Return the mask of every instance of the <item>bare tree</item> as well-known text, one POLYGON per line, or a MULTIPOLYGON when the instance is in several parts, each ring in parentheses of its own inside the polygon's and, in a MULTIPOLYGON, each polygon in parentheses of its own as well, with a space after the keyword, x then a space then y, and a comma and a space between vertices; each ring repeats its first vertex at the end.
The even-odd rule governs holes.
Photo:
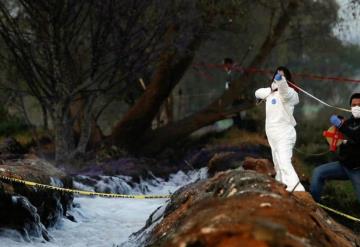
POLYGON ((77 154, 84 153, 90 138, 93 125, 91 119, 98 114, 93 110, 99 95, 118 94, 126 97, 136 76, 141 70, 145 78, 151 70, 152 62, 157 50, 161 49, 159 42, 167 28, 168 23, 165 18, 169 19, 168 11, 173 8, 173 4, 168 4, 160 9, 160 1, 117 1, 107 0, 103 1, 81 0, 13 0, 15 1, 0 1, 0 35, 8 50, 3 56, 9 63, 15 65, 19 74, 22 78, 22 84, 7 84, 5 88, 16 91, 24 86, 24 92, 36 98, 41 104, 44 115, 48 114, 52 121, 55 135, 56 153, 56 161, 70 160, 77 154), (75 141, 74 125, 77 121, 79 125, 79 138, 75 141), (74 107, 79 102, 81 107, 74 107))
MULTIPOLYGON (((115 128, 113 134, 113 142, 119 145, 125 145, 131 148, 140 149, 147 153, 159 152, 162 148, 187 136, 195 130, 219 120, 226 118, 237 112, 247 109, 253 106, 253 100, 248 98, 250 94, 245 90, 250 89, 249 84, 250 74, 244 73, 234 84, 232 90, 225 91, 223 95, 198 112, 177 122, 171 123, 159 129, 152 130, 147 127, 156 114, 160 104, 168 97, 174 87, 179 81, 185 71, 191 63, 197 48, 201 42, 203 37, 194 35, 187 50, 190 52, 182 56, 177 56, 177 61, 172 63, 172 54, 165 54, 157 70, 146 91, 115 128), (239 107, 232 108, 230 104, 242 94, 243 104, 239 107), (137 141, 133 142, 135 136, 137 141)), ((281 2, 283 9, 280 10, 276 24, 271 27, 261 46, 249 64, 250 67, 257 67, 261 65, 269 55, 288 26, 293 15, 297 10, 299 6, 298 2, 294 0, 281 2)))
POLYGON ((272 12, 270 25, 261 45, 247 65, 258 67, 265 61, 289 25, 292 18, 298 10, 300 3, 294 0, 284 0, 277 2, 276 7, 265 1, 211 1, 205 0, 195 1, 187 0, 177 1, 143 0, 125 1, 106 0, 102 1, 80 0, 14 0, 13 4, 0 3, 0 35, 9 49, 11 62, 15 64, 23 79, 28 93, 36 97, 45 108, 54 125, 56 144, 56 160, 71 159, 76 153, 84 153, 90 138, 94 123, 93 116, 97 119, 101 113, 94 111, 98 97, 105 95, 109 100, 104 103, 104 107, 99 107, 101 112, 117 95, 124 96, 132 106, 122 119, 117 123, 109 139, 113 144, 135 150, 140 147, 147 153, 157 152, 170 143, 185 137, 197 129, 206 125, 252 106, 252 101, 248 99, 246 90, 249 85, 249 76, 246 72, 235 82, 232 90, 228 90, 220 97, 199 112, 155 130, 151 130, 151 123, 158 113, 161 106, 171 93, 191 64, 198 48, 215 31, 223 28, 223 20, 227 18, 229 11, 246 20, 252 20, 246 14, 246 10, 257 4, 268 6, 272 12), (236 108, 231 107, 232 102, 242 94, 243 106, 236 108), (137 81, 142 77, 146 83, 145 92, 137 81), (75 142, 74 127, 75 123, 80 137, 75 142))

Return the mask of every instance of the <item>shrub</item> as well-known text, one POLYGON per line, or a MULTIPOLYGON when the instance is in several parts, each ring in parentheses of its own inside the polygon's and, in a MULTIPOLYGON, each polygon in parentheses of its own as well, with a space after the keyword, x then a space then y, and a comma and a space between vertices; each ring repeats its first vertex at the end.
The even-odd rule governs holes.
POLYGON ((13 135, 17 133, 23 132, 29 129, 28 125, 25 122, 22 118, 15 116, 10 115, 4 107, 0 107, 0 136, 8 136, 13 135))

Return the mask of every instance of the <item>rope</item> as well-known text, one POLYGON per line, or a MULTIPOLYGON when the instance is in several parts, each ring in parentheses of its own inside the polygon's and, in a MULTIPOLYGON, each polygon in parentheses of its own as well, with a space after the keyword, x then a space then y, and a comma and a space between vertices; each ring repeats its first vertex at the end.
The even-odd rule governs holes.
MULTIPOLYGON (((328 77, 312 75, 304 74, 294 74, 294 75, 303 77, 316 80, 324 80, 341 81, 357 83, 360 83, 360 80, 351 79, 347 78, 339 77, 328 77)), ((331 105, 328 103, 316 97, 305 90, 301 88, 301 87, 290 81, 286 81, 290 84, 308 96, 328 107, 338 110, 347 112, 351 112, 351 110, 344 108, 331 105)), ((236 71, 241 71, 249 73, 253 73, 272 74, 271 70, 252 68, 246 68, 238 66, 234 66, 233 70, 236 71)), ((214 64, 200 64, 202 65, 197 64, 192 66, 198 70, 201 67, 216 68, 220 68, 224 67, 222 65, 214 64)), ((256 105, 258 105, 265 101, 266 98, 256 103, 256 105)))
MULTIPOLYGON (((112 198, 116 198, 139 199, 157 199, 170 198, 171 195, 128 195, 112 193, 104 193, 88 191, 80 190, 65 188, 38 183, 24 180, 15 178, 11 178, 6 176, 0 175, 0 180, 3 180, 23 184, 28 186, 35 187, 68 193, 73 193, 81 195, 92 196, 96 196, 112 198)), ((328 207, 317 202, 317 205, 327 210, 339 215, 356 222, 360 222, 360 219, 350 215, 346 214, 334 209, 328 207)), ((299 183, 295 187, 296 187, 299 183)))
POLYGON ((315 203, 319 206, 329 211, 339 215, 356 222, 360 223, 360 219, 350 215, 344 213, 339 211, 326 206, 319 203, 315 203))
MULTIPOLYGON (((299 149, 295 147, 294 146, 294 150, 299 153, 304 155, 311 156, 322 156, 330 152, 330 150, 325 151, 320 153, 308 153, 304 152, 299 149)), ((257 103, 256 101, 256 106, 258 106, 262 103, 266 101, 265 100, 274 92, 271 92, 271 93, 264 98, 265 99, 259 100, 257 103)), ((287 112, 286 110, 287 114, 291 115, 287 112)), ((296 86, 295 84, 294 86, 296 86)))
MULTIPOLYGON (((360 80, 356 79, 349 78, 343 77, 336 77, 322 76, 310 74, 302 73, 292 73, 293 77, 300 77, 314 80, 325 81, 335 81, 351 83, 360 83, 360 80)), ((248 73, 257 73, 262 74, 273 75, 274 71, 272 70, 266 69, 262 69, 251 67, 244 67, 235 65, 232 68, 233 71, 238 71, 248 73)), ((200 64, 194 64, 193 67, 197 69, 201 68, 218 69, 222 69, 224 68, 223 64, 207 64, 204 63, 200 64)))
MULTIPOLYGON (((316 80, 325 80, 340 81, 356 83, 360 83, 360 80, 350 79, 351 78, 337 77, 329 77, 321 76, 306 74, 298 74, 294 73, 294 76, 297 76, 311 79, 316 80)), ((324 105, 334 109, 341 110, 339 111, 351 112, 351 110, 331 105, 324 101, 316 97, 300 87, 292 82, 288 81, 288 83, 295 87, 302 92, 308 96, 319 102, 324 105)), ((234 66, 233 70, 236 71, 241 71, 249 73, 253 73, 272 74, 273 72, 269 70, 265 69, 251 68, 246 68, 239 66, 234 66)), ((199 70, 199 67, 217 68, 221 68, 224 66, 217 64, 196 64, 192 66, 198 70, 199 70)), ((260 104, 263 100, 258 103, 256 104, 260 104)))
MULTIPOLYGON (((360 223, 360 219, 345 213, 341 212, 337 210, 324 205, 317 202, 316 201, 316 205, 326 210, 331 212, 348 219, 354 221, 356 223, 360 223)), ((293 197, 296 201, 301 202, 300 199, 295 196, 296 197, 293 197)), ((293 193, 296 187, 300 182, 300 180, 297 185, 295 187, 290 193, 291 194, 293 193)))
MULTIPOLYGON (((316 97, 306 91, 297 85, 292 82, 288 81, 286 81, 290 84, 295 87, 299 90, 307 95, 312 98, 324 105, 328 107, 342 111, 349 112, 351 112, 351 110, 335 106, 331 105, 316 97)), ((256 103, 256 105, 259 105, 266 100, 266 98, 270 96, 272 92, 268 95, 268 96, 256 103)))
MULTIPOLYGON (((299 90, 307 95, 312 98, 328 107, 347 112, 351 112, 350 110, 343 108, 334 106, 327 103, 314 96, 306 91, 295 84, 289 81, 287 82, 299 90)), ((317 203, 317 205, 329 211, 339 215, 356 222, 360 222, 360 219, 350 215, 344 213, 326 206, 319 203, 317 203)), ((310 156, 321 156, 326 154, 330 152, 330 150, 328 150, 324 152, 314 154, 310 154, 303 152, 300 150, 296 148, 294 148, 297 152, 310 156)), ((299 185, 300 181, 296 184, 296 185, 291 192, 292 193, 294 192, 295 188, 299 185)), ((261 104, 264 100, 261 100, 261 101, 257 103, 257 105, 261 104)))
POLYGON ((306 91, 297 85, 292 82, 288 81, 287 81, 289 84, 295 87, 299 90, 307 95, 312 98, 324 105, 334 109, 341 110, 339 111, 351 112, 351 110, 335 106, 331 105, 316 97, 306 91))
POLYGON ((2 180, 19 183, 22 184, 33 187, 37 187, 45 189, 53 190, 67 193, 71 193, 88 196, 96 196, 112 198, 119 198, 138 199, 153 199, 170 198, 170 195, 130 195, 111 193, 105 193, 88 191, 73 189, 65 188, 49 185, 33 182, 20 179, 16 178, 12 178, 2 175, 0 175, 0 180, 2 180))
POLYGON ((293 193, 297 187, 300 183, 300 179, 291 191, 290 194, 294 194, 293 193))

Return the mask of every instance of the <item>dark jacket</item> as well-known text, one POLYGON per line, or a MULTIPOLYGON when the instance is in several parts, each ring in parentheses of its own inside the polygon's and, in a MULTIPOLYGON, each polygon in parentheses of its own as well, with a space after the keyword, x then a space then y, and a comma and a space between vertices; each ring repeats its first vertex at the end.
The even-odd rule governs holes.
POLYGON ((344 122, 340 128, 339 127, 340 132, 344 134, 347 141, 347 143, 341 145, 340 148, 339 157, 340 163, 348 168, 360 168, 360 119, 355 119, 353 116, 349 119, 344 121, 344 122))

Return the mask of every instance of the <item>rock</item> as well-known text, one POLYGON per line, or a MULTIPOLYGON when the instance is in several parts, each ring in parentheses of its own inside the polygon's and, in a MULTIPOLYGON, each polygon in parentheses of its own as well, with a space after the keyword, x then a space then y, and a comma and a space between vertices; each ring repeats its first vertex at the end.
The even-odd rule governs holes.
POLYGON ((271 176, 271 177, 275 177, 276 174, 273 163, 272 163, 267 159, 257 159, 250 157, 246 157, 243 164, 243 168, 246 170, 253 170, 259 173, 260 173, 271 176))
MULTIPOLYGON (((27 239, 31 237, 43 237, 46 241, 51 239, 46 230, 46 227, 51 227, 55 225, 61 217, 65 216, 72 205, 73 195, 68 193, 62 193, 58 191, 53 191, 29 186, 14 182, 10 182, 6 180, 1 180, 0 185, 0 228, 8 228, 15 229, 22 233, 23 237, 27 239)), ((71 188, 72 186, 72 180, 63 173, 48 162, 32 157, 35 159, 11 160, 4 161, 0 166, 0 174, 4 176, 22 179, 28 181, 71 188)))
POLYGON ((180 170, 185 171, 192 170, 208 166, 210 174, 220 171, 240 167, 246 156, 250 156, 255 158, 266 157, 271 157, 271 153, 269 147, 262 145, 240 145, 236 146, 222 145, 215 145, 217 146, 207 147, 190 151, 184 157, 179 157, 174 150, 168 149, 161 154, 157 159, 140 157, 124 157, 113 159, 102 160, 101 162, 89 162, 85 164, 83 169, 71 171, 68 167, 65 169, 73 175, 82 175, 91 177, 95 177, 101 175, 109 176, 120 175, 132 177, 133 182, 138 182, 142 179, 158 177, 167 179, 171 173, 175 173, 180 170))
POLYGON ((128 176, 132 178, 134 182, 140 182, 141 179, 157 177, 163 178, 167 178, 171 174, 176 172, 180 169, 184 170, 191 169, 184 164, 180 164, 176 162, 172 163, 165 164, 159 161, 153 159, 143 158, 127 157, 129 158, 121 158, 114 160, 108 160, 101 163, 87 164, 87 167, 77 172, 73 173, 73 175, 83 175, 87 176, 94 177, 101 175, 113 176, 120 174, 124 176, 128 176))
POLYGON ((244 158, 244 155, 240 153, 241 154, 234 152, 223 152, 221 153, 217 153, 213 155, 213 157, 209 160, 208 165, 208 172, 209 176, 213 176, 216 172, 225 171, 231 169, 235 169, 241 167, 242 167, 242 162, 244 158))
POLYGON ((93 187, 94 182, 91 178, 97 179, 100 175, 110 176, 121 175, 130 177, 132 178, 132 182, 137 183, 142 179, 158 177, 159 178, 168 178, 169 175, 180 170, 185 171, 208 166, 210 176, 217 172, 240 167, 246 156, 259 157, 265 153, 269 154, 269 150, 265 147, 260 145, 248 146, 221 146, 203 148, 190 153, 183 159, 179 159, 178 161, 170 161, 165 157, 159 160, 139 157, 126 157, 110 160, 106 160, 100 163, 90 163, 86 164, 86 167, 78 171, 73 171, 72 175, 80 175, 91 177, 80 182, 93 187))
POLYGON ((38 182, 42 182, 48 184, 51 182, 51 177, 58 178, 63 178, 66 176, 64 172, 58 169, 50 163, 44 160, 40 159, 34 155, 25 155, 23 159, 16 159, 4 160, 0 165, 0 169, 2 175, 6 175, 11 177, 24 178, 30 181, 38 182))
POLYGON ((1 141, 0 146, 0 153, 1 159, 13 159, 22 158, 25 153, 26 153, 26 150, 15 138, 9 137, 1 141))
POLYGON ((44 225, 40 222, 40 217, 37 211, 37 208, 32 205, 26 197, 22 196, 18 196, 6 194, 3 190, 0 190, 0 196, 1 200, 0 209, 0 228, 9 228, 18 230, 23 236, 25 240, 30 241, 30 237, 42 237, 47 240, 51 240, 50 239, 49 235, 44 225))
MULTIPOLYGON (((263 157, 271 159, 271 151, 269 148, 262 145, 240 145, 236 146, 226 145, 216 145, 218 146, 213 146, 200 149, 192 152, 186 155, 185 159, 195 168, 199 168, 204 167, 214 158, 215 158, 221 154, 223 154, 224 160, 223 164, 227 163, 228 161, 237 163, 239 161, 243 161, 246 156, 257 158, 263 158, 263 157)), ((232 165, 226 164, 230 166, 232 165)))
POLYGON ((213 156, 210 160, 208 164, 208 170, 209 176, 213 176, 216 172, 225 171, 231 169, 236 169, 236 168, 248 170, 253 170, 258 172, 264 174, 275 177, 275 172, 273 164, 267 159, 255 158, 246 156, 245 158, 243 153, 227 152, 221 152, 223 153, 218 153, 213 156))
POLYGON ((320 208, 316 204, 307 193, 293 194, 286 191, 282 185, 269 176, 252 171, 231 170, 224 172, 218 172, 214 177, 191 184, 182 188, 173 195, 163 214, 162 220, 158 223, 149 219, 146 226, 139 232, 135 234, 134 238, 142 236, 147 230, 151 233, 144 238, 138 239, 137 246, 164 246, 168 247, 197 246, 277 246, 299 247, 318 246, 358 246, 360 242, 358 237, 351 231, 335 222, 320 208))

